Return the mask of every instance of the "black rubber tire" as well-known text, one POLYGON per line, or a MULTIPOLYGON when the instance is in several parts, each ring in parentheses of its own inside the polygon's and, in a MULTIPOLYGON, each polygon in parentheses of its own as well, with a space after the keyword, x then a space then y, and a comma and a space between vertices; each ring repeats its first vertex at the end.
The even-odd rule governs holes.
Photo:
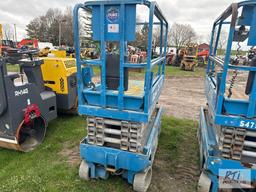
POLYGON ((195 65, 193 65, 191 69, 192 72, 195 72, 195 65))

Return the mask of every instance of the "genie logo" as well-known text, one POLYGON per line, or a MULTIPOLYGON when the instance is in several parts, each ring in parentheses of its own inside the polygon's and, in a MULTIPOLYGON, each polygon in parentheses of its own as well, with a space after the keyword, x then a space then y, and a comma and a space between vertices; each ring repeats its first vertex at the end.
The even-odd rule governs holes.
POLYGON ((107 20, 112 23, 117 22, 119 18, 119 10, 116 8, 112 8, 114 7, 110 8, 109 8, 107 12, 107 20))

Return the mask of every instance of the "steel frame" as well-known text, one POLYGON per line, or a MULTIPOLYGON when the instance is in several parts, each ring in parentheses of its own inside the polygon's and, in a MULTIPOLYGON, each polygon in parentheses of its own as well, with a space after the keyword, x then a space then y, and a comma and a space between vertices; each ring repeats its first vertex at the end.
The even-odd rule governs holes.
MULTIPOLYGON (((75 6, 73 14, 74 22, 74 38, 76 54, 78 90, 78 104, 79 102, 78 110, 80 114, 92 116, 96 116, 131 121, 143 122, 147 122, 155 108, 157 102, 164 82, 166 57, 168 28, 168 22, 162 14, 156 2, 152 2, 145 0, 131 0, 125 1, 115 0, 113 1, 91 1, 84 4, 79 4, 75 6), (120 45, 120 84, 118 93, 109 93, 106 88, 106 67, 105 63, 106 59, 104 28, 103 26, 101 29, 101 37, 100 41, 101 53, 101 59, 97 60, 82 60, 80 57, 79 24, 79 18, 78 13, 79 9, 90 10, 93 5, 100 5, 100 22, 104 27, 104 6, 107 5, 120 5, 121 9, 120 14, 120 18, 124 18, 125 12, 124 6, 128 4, 137 5, 144 5, 148 7, 149 11, 149 22, 147 62, 134 64, 126 63, 124 59, 126 48, 124 37, 124 25, 120 27, 121 38, 119 39, 120 45), (131 96, 125 95, 123 83, 124 81, 124 68, 145 68, 144 88, 144 92, 143 96, 131 96), (86 88, 83 81, 82 70, 82 65, 93 66, 97 66, 101 67, 101 85, 99 90, 93 90, 90 88, 86 88), (161 32, 160 39, 160 56, 155 59, 151 59, 152 50, 153 24, 160 25, 161 32), (155 79, 153 77, 152 68, 158 65, 158 71, 155 79), (160 22, 155 24, 153 21, 154 16, 158 18, 160 22), (85 99, 86 97, 90 99, 85 99)), ((141 23, 137 23, 137 25, 141 25, 141 23)))
POLYGON ((145 146, 143 148, 143 153, 135 153, 118 149, 101 146, 92 145, 88 143, 88 136, 83 140, 80 145, 80 154, 82 159, 86 161, 89 164, 90 172, 89 178, 100 178, 105 179, 109 177, 108 170, 110 167, 114 170, 123 170, 122 176, 127 179, 130 184, 133 184, 135 174, 141 172, 153 164, 154 156, 156 151, 158 138, 160 134, 161 126, 161 118, 163 111, 162 107, 157 110, 154 122, 149 129, 151 129, 150 133, 145 146))
MULTIPOLYGON (((202 152, 202 159, 203 167, 202 174, 207 175, 210 180, 211 185, 208 191, 215 192, 219 191, 219 184, 218 177, 223 177, 226 175, 220 175, 219 169, 237 169, 246 170, 250 169, 251 173, 251 182, 256 182, 256 170, 249 168, 237 160, 227 159, 221 157, 221 152, 219 149, 219 144, 217 139, 215 126, 238 128, 243 128, 249 131, 256 131, 256 126, 243 126, 241 122, 249 123, 249 125, 255 125, 256 121, 255 117, 256 113, 256 79, 254 79, 251 93, 248 100, 242 100, 229 98, 225 96, 226 84, 226 78, 229 70, 256 71, 256 67, 244 66, 236 66, 229 63, 238 13, 238 9, 248 6, 252 6, 253 13, 252 17, 253 23, 251 20, 251 32, 253 32, 256 19, 256 1, 250 0, 231 4, 216 20, 213 25, 210 46, 210 55, 208 61, 206 72, 205 87, 205 92, 208 105, 208 109, 201 108, 200 115, 199 133, 198 136, 199 142, 202 152), (224 61, 216 57, 218 43, 221 31, 223 25, 230 25, 228 39, 224 61), (222 67, 222 72, 214 76, 215 68, 216 65, 222 67), (231 16, 231 21, 226 20, 231 16)), ((250 46, 256 46, 255 39, 251 39, 250 46)))
MULTIPOLYGON (((253 83, 253 88, 248 100, 243 100, 233 99, 225 97, 226 81, 228 70, 232 69, 240 71, 256 71, 256 67, 244 66, 236 66, 229 63, 230 59, 232 45, 235 29, 238 12, 238 8, 250 5, 256 7, 256 1, 245 1, 238 3, 234 3, 215 21, 213 26, 212 31, 210 46, 210 56, 208 61, 206 73, 207 73, 205 86, 206 90, 206 95, 210 109, 214 114, 214 122, 219 125, 228 126, 241 127, 240 124, 241 121, 248 121, 250 118, 250 122, 256 125, 256 120, 251 118, 255 118, 256 112, 256 83, 253 83), (230 25, 225 57, 223 61, 216 57, 217 47, 219 40, 221 29, 223 25, 230 25), (218 79, 212 75, 215 69, 215 65, 222 66, 223 70, 218 79), (232 16, 231 22, 227 22, 226 19, 230 16, 232 16), (215 43, 214 41, 215 31, 218 26, 215 43), (217 86, 217 82, 220 82, 219 87, 217 86), (225 107, 225 114, 222 112, 225 107)), ((256 12, 254 11, 253 17, 256 17, 256 12)), ((256 127, 252 128, 256 130, 256 127)))

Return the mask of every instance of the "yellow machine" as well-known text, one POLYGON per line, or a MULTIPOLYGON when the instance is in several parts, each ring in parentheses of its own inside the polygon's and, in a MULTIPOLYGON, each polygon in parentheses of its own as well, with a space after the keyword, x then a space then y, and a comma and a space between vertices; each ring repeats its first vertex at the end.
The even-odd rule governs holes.
POLYGON ((50 48, 48 47, 46 47, 44 48, 39 51, 39 55, 37 56, 42 57, 47 57, 50 52, 50 48))
POLYGON ((62 58, 66 58, 67 56, 67 54, 65 50, 51 50, 50 53, 55 55, 55 57, 62 58))
POLYGON ((48 47, 44 47, 46 48, 41 49, 38 55, 40 57, 47 57, 49 53, 50 54, 54 55, 54 57, 63 58, 67 58, 65 57, 71 58, 75 58, 74 55, 75 54, 69 54, 71 55, 67 56, 67 51, 63 50, 50 50, 50 48, 48 47))
POLYGON ((198 64, 197 60, 198 46, 197 44, 191 44, 193 43, 189 44, 188 44, 185 49, 185 53, 181 62, 181 65, 180 66, 182 70, 193 71, 195 71, 195 68, 198 64))
POLYGON ((77 88, 76 83, 77 85, 76 76, 77 69, 76 66, 76 60, 73 58, 49 57, 45 57, 44 59, 43 57, 44 63, 41 67, 44 81, 46 87, 47 87, 55 92, 57 96, 57 105, 58 111, 63 112, 76 112, 77 110, 77 88))

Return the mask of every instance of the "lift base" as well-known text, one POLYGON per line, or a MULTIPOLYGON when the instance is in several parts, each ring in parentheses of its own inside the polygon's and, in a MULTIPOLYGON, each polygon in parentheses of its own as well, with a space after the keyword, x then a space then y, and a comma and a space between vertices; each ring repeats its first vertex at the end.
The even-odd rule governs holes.
POLYGON ((151 126, 151 131, 148 137, 147 142, 143 149, 143 153, 136 153, 108 147, 88 144, 88 139, 86 138, 81 142, 80 147, 80 152, 82 160, 79 172, 81 179, 88 180, 91 178, 97 178, 108 179, 109 174, 120 175, 128 180, 128 182, 134 186, 134 190, 139 191, 146 191, 150 184, 152 175, 152 166, 155 154, 157 148, 158 138, 160 133, 162 110, 162 108, 156 110, 157 112, 155 117, 154 122, 149 124, 151 126))

